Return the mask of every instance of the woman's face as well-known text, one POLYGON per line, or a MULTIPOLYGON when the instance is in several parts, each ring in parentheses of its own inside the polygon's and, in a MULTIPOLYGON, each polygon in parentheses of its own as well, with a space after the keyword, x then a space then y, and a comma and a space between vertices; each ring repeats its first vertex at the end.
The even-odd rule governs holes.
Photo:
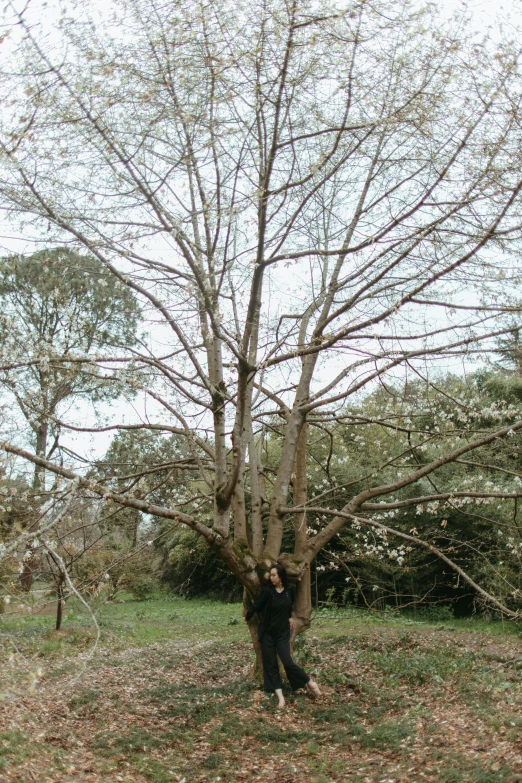
POLYGON ((274 587, 278 587, 282 585, 282 584, 281 580, 277 571, 277 569, 273 568, 270 571, 270 580, 272 584, 274 587))

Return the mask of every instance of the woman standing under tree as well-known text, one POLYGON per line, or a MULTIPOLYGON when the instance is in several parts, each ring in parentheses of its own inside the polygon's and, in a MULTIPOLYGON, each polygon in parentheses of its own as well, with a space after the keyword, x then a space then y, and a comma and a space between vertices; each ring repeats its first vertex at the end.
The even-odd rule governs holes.
POLYGON ((312 680, 306 672, 292 660, 290 649, 290 633, 295 623, 291 615, 294 598, 294 589, 288 586, 286 570, 281 564, 273 564, 270 569, 270 583, 264 587, 260 594, 246 613, 245 620, 247 624, 256 612, 262 611, 262 617, 259 627, 258 636, 261 646, 265 692, 275 692, 278 698, 279 707, 284 707, 285 703, 282 691, 282 684, 277 659, 278 654, 283 665, 292 689, 296 690, 306 685, 315 697, 320 696, 321 692, 316 682, 312 680))

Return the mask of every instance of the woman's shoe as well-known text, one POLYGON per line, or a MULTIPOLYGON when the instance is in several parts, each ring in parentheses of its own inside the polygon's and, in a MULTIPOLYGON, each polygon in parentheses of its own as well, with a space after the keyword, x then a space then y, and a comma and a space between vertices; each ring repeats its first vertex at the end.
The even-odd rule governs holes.
POLYGON ((315 698, 319 698, 322 694, 318 685, 315 681, 311 680, 307 683, 307 686, 310 691, 314 697, 315 698))

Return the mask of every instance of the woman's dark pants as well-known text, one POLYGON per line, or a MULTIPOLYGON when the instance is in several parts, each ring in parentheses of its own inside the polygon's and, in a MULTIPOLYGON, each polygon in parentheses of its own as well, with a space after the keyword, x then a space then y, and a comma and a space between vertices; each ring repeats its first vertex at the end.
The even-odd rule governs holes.
POLYGON ((290 649, 290 631, 272 633, 267 630, 260 639, 263 663, 264 683, 264 690, 270 692, 281 689, 282 685, 277 658, 278 654, 283 666, 293 691, 303 687, 309 682, 310 678, 303 669, 292 660, 290 649))

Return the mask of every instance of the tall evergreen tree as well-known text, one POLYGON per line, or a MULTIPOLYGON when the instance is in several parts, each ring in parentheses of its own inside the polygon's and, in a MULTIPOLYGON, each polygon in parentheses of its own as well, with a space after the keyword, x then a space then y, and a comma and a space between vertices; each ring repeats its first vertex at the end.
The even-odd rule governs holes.
MULTIPOLYGON (((121 393, 121 386, 105 379, 102 372, 91 363, 91 359, 116 355, 117 350, 135 343, 140 311, 134 294, 105 269, 96 258, 62 247, 28 255, 13 255, 3 259, 0 265, 0 337, 1 341, 0 384, 15 402, 28 426, 29 438, 38 456, 48 458, 60 449, 60 426, 56 419, 63 403, 80 400, 99 401, 113 398, 121 393)), ((33 487, 36 492, 45 493, 44 469, 37 464, 34 470, 33 487)), ((32 569, 28 554, 22 580, 26 589, 30 588, 32 569)))

